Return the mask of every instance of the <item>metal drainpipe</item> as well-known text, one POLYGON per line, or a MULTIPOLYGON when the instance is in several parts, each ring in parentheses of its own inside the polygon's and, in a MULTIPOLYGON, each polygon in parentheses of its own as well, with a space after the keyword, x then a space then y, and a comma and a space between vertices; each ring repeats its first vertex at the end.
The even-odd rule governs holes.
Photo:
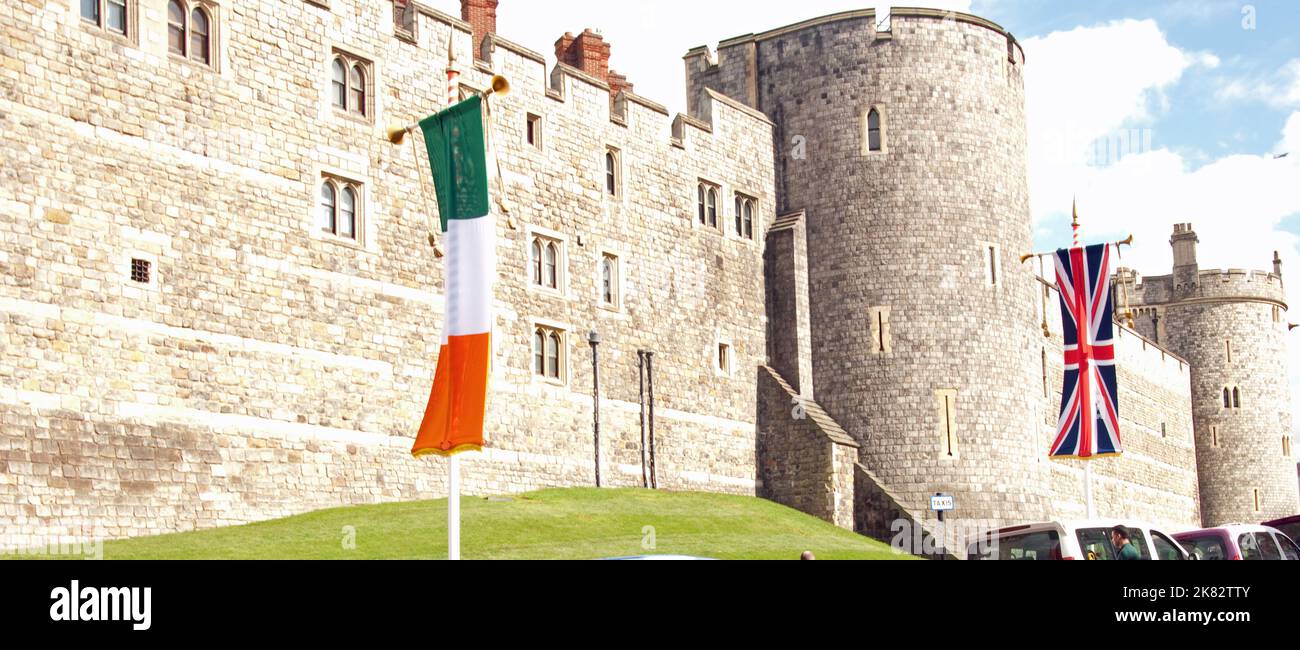
POLYGON ((592 349, 593 383, 593 419, 594 441, 595 476, 596 487, 601 488, 601 456, 600 433, 600 411, 599 378, 598 347, 601 342, 601 336, 594 330, 587 336, 592 349))
POLYGON ((651 488, 658 490, 655 448, 655 412, 654 389, 654 371, 653 364, 654 352, 646 351, 647 362, 649 397, 649 464, 651 488))
POLYGON ((640 409, 640 450, 643 484, 643 488, 650 488, 647 466, 647 435, 646 426, 647 422, 646 393, 645 350, 638 350, 639 393, 640 409))

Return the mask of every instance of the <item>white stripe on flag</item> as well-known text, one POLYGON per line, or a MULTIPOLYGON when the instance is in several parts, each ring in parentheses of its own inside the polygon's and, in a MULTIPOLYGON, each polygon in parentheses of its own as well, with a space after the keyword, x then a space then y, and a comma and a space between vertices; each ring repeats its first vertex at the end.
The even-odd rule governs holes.
POLYGON ((495 247, 496 231, 494 215, 466 220, 450 220, 445 236, 447 244, 447 316, 445 337, 463 336, 490 333, 492 324, 491 315, 493 288, 496 272, 495 247))

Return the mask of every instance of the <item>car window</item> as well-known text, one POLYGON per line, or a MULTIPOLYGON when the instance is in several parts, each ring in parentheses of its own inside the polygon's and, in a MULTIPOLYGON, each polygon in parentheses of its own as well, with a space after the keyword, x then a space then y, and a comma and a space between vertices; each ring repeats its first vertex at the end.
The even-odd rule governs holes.
POLYGON ((1152 538, 1157 557, 1161 560, 1183 560, 1184 558, 1182 554, 1171 540, 1164 535, 1158 532, 1152 531, 1152 538))
POLYGON ((1096 528, 1079 529, 1076 534, 1080 548, 1086 560, 1116 560, 1113 547, 1109 538, 1110 529, 1096 528))
POLYGON ((1281 553, 1271 535, 1266 533, 1244 533, 1239 539, 1238 543, 1241 549, 1243 560, 1282 560, 1281 553))
POLYGON ((1130 541, 1138 551, 1141 560, 1151 560, 1152 558, 1150 545, 1147 542, 1145 534, 1140 530, 1136 528, 1129 528, 1130 541))
POLYGON ((1055 530, 1009 536, 997 541, 996 558, 1003 560, 1061 560, 1060 540, 1059 535, 1055 530))
POLYGON ((1196 537, 1181 538, 1180 540, 1189 553, 1193 555, 1199 560, 1228 560, 1228 550, 1222 538, 1216 534, 1196 537))
POLYGON ((1275 540, 1280 548, 1284 560, 1300 560, 1300 548, 1297 548, 1293 541, 1282 534, 1275 534, 1275 540))

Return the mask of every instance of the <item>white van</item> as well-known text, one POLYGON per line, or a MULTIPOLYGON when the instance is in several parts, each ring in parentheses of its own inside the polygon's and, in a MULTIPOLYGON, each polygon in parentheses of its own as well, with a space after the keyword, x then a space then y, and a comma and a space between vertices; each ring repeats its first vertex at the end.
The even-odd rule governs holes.
POLYGON ((1122 525, 1128 529, 1131 541, 1143 560, 1189 560, 1188 554, 1170 535, 1141 524, 1117 520, 1082 520, 1052 522, 1008 527, 984 533, 967 548, 967 560, 1117 560, 1117 551, 1111 542, 1110 533, 1115 526, 1122 525))

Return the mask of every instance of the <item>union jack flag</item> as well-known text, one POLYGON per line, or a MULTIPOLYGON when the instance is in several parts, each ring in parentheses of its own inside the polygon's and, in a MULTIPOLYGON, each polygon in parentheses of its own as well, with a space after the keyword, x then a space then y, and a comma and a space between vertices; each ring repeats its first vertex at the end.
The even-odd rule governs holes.
POLYGON ((1057 251, 1054 257, 1061 300, 1065 356, 1065 371, 1061 412, 1056 438, 1050 453, 1050 457, 1088 459, 1122 454, 1118 420, 1119 408, 1117 390, 1112 302, 1109 283, 1110 245, 1096 245, 1057 251))

